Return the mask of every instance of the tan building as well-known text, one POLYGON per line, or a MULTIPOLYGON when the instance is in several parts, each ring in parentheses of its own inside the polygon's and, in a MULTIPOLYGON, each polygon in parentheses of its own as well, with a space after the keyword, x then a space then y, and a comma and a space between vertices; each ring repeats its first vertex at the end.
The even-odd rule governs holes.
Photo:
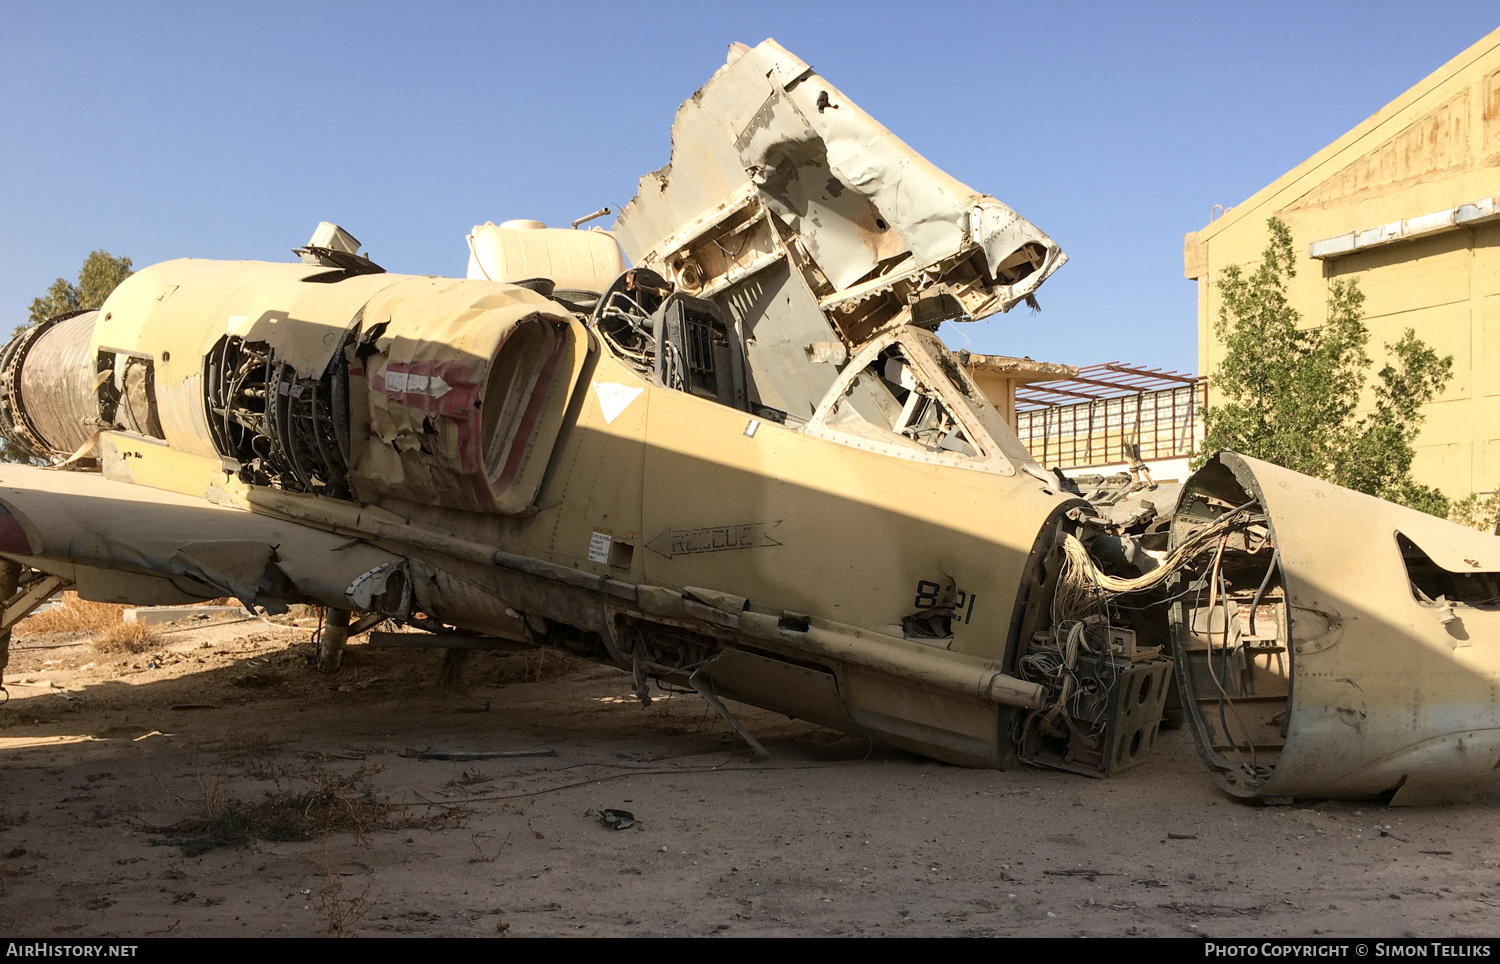
POLYGON ((1408 327, 1440 353, 1453 356, 1453 375, 1445 391, 1428 409, 1415 461, 1416 478, 1455 497, 1500 485, 1500 30, 1494 31, 1324 149, 1184 240, 1185 275, 1198 282, 1199 371, 1211 378, 1223 352, 1212 328, 1221 308, 1215 283, 1226 265, 1257 262, 1267 242, 1266 220, 1275 215, 1288 224, 1301 257, 1291 288, 1293 302, 1309 326, 1323 321, 1331 280, 1355 278, 1366 296, 1365 315, 1377 371, 1386 350, 1408 327))
POLYGON ((964 351, 955 353, 982 391, 1014 430, 1017 424, 1017 393, 1036 383, 1067 379, 1077 375, 1079 370, 1076 366, 1036 361, 1029 358, 981 354, 964 351))

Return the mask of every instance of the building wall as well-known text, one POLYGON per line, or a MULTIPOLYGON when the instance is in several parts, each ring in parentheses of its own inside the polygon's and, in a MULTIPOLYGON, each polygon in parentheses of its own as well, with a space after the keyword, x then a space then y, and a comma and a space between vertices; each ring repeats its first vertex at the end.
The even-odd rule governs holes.
POLYGON ((1308 256, 1310 243, 1455 207, 1500 194, 1500 33, 1497 29, 1363 123, 1208 226, 1184 238, 1185 275, 1198 283, 1199 371, 1210 378, 1223 353, 1213 328, 1221 310, 1215 282, 1228 264, 1250 265, 1259 259, 1267 241, 1266 219, 1279 216, 1291 229, 1300 260, 1289 293, 1309 327, 1323 323, 1329 286, 1335 278, 1355 278, 1366 296, 1365 314, 1375 372, 1389 355, 1384 349, 1410 327, 1440 354, 1453 355, 1453 376, 1444 393, 1428 407, 1414 468, 1417 479, 1455 497, 1500 486, 1500 220, 1387 244, 1321 261, 1308 256))

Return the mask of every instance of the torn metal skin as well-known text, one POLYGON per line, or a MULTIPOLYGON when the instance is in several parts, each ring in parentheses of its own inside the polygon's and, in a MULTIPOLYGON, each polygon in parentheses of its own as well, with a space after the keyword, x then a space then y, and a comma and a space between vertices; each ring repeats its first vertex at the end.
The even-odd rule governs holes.
MULTIPOLYGON (((888 329, 912 322, 933 326, 946 319, 979 319, 1023 302, 1068 259, 1049 237, 1000 202, 953 179, 906 145, 805 64, 772 40, 753 48, 733 44, 729 62, 679 110, 673 125, 672 163, 642 178, 639 192, 620 214, 615 234, 633 263, 654 270, 686 293, 723 301, 753 340, 756 303, 777 296, 794 299, 802 309, 796 351, 835 334, 851 348, 888 329)), ((752 345, 751 356, 774 353, 776 344, 752 345)))
POLYGON ((1175 665, 1186 719, 1215 778, 1232 794, 1261 797, 1384 795, 1410 803, 1461 796, 1500 759, 1490 624, 1500 603, 1500 558, 1488 537, 1225 452, 1190 481, 1174 515, 1160 493, 1110 517, 1036 463, 934 329, 1025 303, 1065 258, 1046 236, 997 201, 941 173, 799 60, 770 41, 732 48, 729 62, 677 112, 670 165, 645 177, 614 234, 635 265, 621 272, 604 233, 586 239, 521 220, 481 230, 472 280, 386 274, 338 227, 322 224, 295 264, 174 260, 132 275, 98 311, 23 332, 0 351, 0 434, 54 467, 0 466, 0 634, 61 584, 100 601, 176 603, 228 595, 267 609, 308 601, 331 610, 319 668, 336 672, 345 639, 387 618, 429 631, 428 646, 560 649, 629 671, 643 701, 654 679, 697 690, 753 745, 729 703, 747 702, 964 766, 1004 767, 1024 762, 1104 777, 1146 759, 1169 705, 1175 665), (545 262, 568 284, 529 273, 545 262))
POLYGON ((1176 535, 1201 525, 1230 506, 1252 502, 1261 522, 1226 540, 1221 554, 1205 570, 1182 570, 1172 584, 1172 612, 1179 685, 1198 748, 1220 785, 1237 796, 1390 797, 1394 804, 1431 803, 1463 797, 1500 766, 1500 661, 1492 645, 1500 632, 1500 539, 1256 460, 1225 452, 1217 456, 1188 482, 1172 524, 1176 535))

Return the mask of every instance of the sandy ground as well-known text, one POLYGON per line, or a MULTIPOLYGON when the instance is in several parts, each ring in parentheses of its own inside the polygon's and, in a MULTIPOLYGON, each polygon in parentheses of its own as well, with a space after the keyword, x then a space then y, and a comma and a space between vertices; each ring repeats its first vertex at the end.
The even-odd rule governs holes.
POLYGON ((625 674, 553 656, 480 654, 470 658, 462 696, 437 689, 438 653, 349 648, 342 672, 326 678, 309 666, 309 630, 245 622, 180 629, 144 655, 97 656, 87 635, 17 638, 4 680, 12 698, 0 711, 0 932, 26 936, 265 935, 583 935, 1492 936, 1500 932, 1500 787, 1465 805, 1407 810, 1333 802, 1271 808, 1236 803, 1213 788, 1184 731, 1165 731, 1148 763, 1108 781, 1042 770, 975 771, 946 766, 746 707, 741 717, 774 754, 757 764, 696 696, 671 695, 644 709, 631 698, 625 674), (345 828, 308 839, 255 839, 210 847, 244 813, 277 800, 314 815, 314 800, 331 801, 345 828), (473 751, 553 749, 555 756, 447 762, 420 758, 426 749, 473 751), (631 811, 636 826, 613 830, 600 819, 605 808, 631 811))

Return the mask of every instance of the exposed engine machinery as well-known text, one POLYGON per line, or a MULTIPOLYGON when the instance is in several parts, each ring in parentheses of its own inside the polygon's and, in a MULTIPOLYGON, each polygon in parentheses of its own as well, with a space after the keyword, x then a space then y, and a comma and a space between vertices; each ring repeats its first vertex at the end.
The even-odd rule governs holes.
POLYGON ((542 465, 528 464, 528 447, 536 443, 537 409, 559 407, 571 389, 579 359, 559 306, 525 288, 499 284, 477 297, 473 283, 299 264, 277 265, 180 261, 152 267, 129 278, 104 312, 87 312, 22 332, 0 354, 0 430, 33 457, 54 461, 100 456, 100 434, 117 431, 165 442, 174 450, 222 459, 227 472, 246 484, 365 502, 393 495, 471 511, 513 511, 529 504, 542 465), (220 311, 203 304, 225 289, 236 292, 220 311))
MULTIPOLYGON (((101 312, 87 312, 23 332, 0 352, 0 430, 38 459, 80 468, 98 465, 109 479, 142 481, 151 444, 208 459, 219 478, 166 485, 211 495, 215 485, 317 497, 310 505, 387 506, 524 518, 533 502, 587 349, 585 331, 608 343, 620 362, 663 387, 778 423, 809 421, 753 399, 738 328, 713 301, 685 295, 649 268, 625 271, 596 290, 558 289, 547 280, 463 281, 387 274, 356 254, 352 238, 341 248, 309 244, 299 265, 175 261, 149 268, 128 279, 101 312)), ((1137 646, 1133 619, 1103 594, 1054 577, 1048 588, 1064 601, 1054 624, 1034 630, 1016 680, 1041 707, 1014 719, 1011 755, 1104 775, 1140 761, 1154 740, 1171 668, 1160 644, 1137 646)), ((978 397, 935 338, 931 348, 947 365, 924 361, 919 347, 887 339, 861 378, 891 395, 869 394, 871 402, 908 409, 906 436, 955 460, 980 457, 993 444, 960 421, 952 402, 931 387, 949 379, 978 397)), ((710 679, 724 695, 776 704, 775 692, 749 690, 723 670, 724 637, 654 618, 624 616, 613 636, 614 659, 630 663, 644 699, 648 676, 700 687, 710 679)), ((409 592, 409 572, 362 601, 383 615, 431 628, 564 640, 560 626, 545 619, 498 615, 505 602, 484 602, 473 592, 409 592)), ((935 583, 904 623, 904 636, 951 646, 955 625, 973 617, 974 595, 935 583)), ((838 726, 854 725, 844 710, 789 702, 787 711, 838 726)), ((584 639, 567 645, 580 654, 610 659, 610 647, 584 639)), ((1057 531, 1077 531, 1084 517, 1075 512, 1057 531)), ((492 256, 477 272, 505 274, 492 256)), ((542 237, 544 229, 505 229, 542 237)))

